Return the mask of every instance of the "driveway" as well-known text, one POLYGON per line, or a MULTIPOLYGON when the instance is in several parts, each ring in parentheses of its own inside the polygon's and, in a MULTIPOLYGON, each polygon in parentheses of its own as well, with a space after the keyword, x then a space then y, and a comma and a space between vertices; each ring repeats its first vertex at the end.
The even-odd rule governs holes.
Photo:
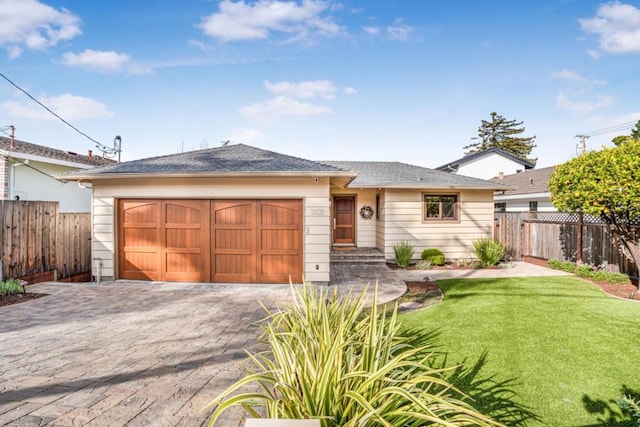
MULTIPOLYGON (((32 286, 31 292, 48 293, 46 297, 0 309, 0 425, 41 426, 173 425, 196 426, 206 424, 210 412, 201 412, 204 405, 242 375, 241 363, 245 355, 243 348, 254 345, 258 331, 252 324, 265 316, 258 300, 271 307, 290 298, 290 287, 279 285, 225 285, 129 283, 79 284, 51 283, 32 286)), ((218 425, 231 426, 240 425, 243 411, 230 411, 218 425)))

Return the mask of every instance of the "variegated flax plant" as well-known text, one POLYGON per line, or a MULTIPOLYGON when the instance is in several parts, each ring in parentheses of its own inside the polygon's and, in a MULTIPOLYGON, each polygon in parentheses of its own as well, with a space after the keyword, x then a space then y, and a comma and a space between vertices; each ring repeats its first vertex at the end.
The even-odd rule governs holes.
POLYGON ((464 395, 445 379, 443 374, 451 368, 434 368, 430 362, 434 356, 427 346, 415 346, 401 333, 395 306, 389 314, 386 307, 377 307, 377 289, 370 308, 364 308, 365 291, 358 295, 339 297, 337 293, 309 285, 292 288, 294 302, 276 311, 266 309, 267 317, 262 326, 263 334, 261 339, 267 346, 265 352, 249 353, 250 373, 223 392, 208 404, 207 408, 216 407, 209 422, 212 427, 223 412, 231 407, 241 405, 250 417, 280 419, 320 419, 322 427, 425 426, 497 426, 501 424, 480 413, 467 403, 455 397, 464 395), (247 393, 247 387, 256 391, 247 393))

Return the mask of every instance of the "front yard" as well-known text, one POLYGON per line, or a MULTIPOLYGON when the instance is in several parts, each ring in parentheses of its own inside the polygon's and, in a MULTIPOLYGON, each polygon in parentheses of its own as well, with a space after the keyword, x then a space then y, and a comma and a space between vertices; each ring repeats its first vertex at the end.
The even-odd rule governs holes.
POLYGON ((575 426, 580 425, 628 425, 621 421, 615 400, 626 394, 640 399, 640 304, 613 298, 604 294, 596 286, 574 277, 537 277, 502 279, 453 279, 438 282, 446 296, 442 302, 428 309, 403 315, 402 320, 406 328, 435 332, 434 342, 448 355, 448 364, 465 361, 466 366, 481 366, 480 370, 466 376, 467 385, 460 385, 476 398, 475 406, 486 412, 505 412, 515 409, 498 398, 507 397, 506 388, 516 393, 513 399, 536 416, 525 417, 531 425, 575 426), (486 380, 492 376, 493 382, 509 381, 504 388, 486 380))

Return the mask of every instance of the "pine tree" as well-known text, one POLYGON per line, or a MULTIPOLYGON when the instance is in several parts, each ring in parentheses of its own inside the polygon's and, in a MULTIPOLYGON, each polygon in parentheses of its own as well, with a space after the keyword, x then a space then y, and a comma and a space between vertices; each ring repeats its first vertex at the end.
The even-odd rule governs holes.
POLYGON ((537 158, 531 158, 527 157, 536 146, 534 143, 536 136, 530 137, 523 137, 517 136, 525 131, 525 127, 519 127, 524 123, 513 120, 508 120, 495 112, 491 112, 491 121, 482 120, 482 124, 478 129, 478 140, 480 141, 464 146, 465 154, 470 154, 488 149, 494 147, 499 148, 533 164, 537 161, 537 158))

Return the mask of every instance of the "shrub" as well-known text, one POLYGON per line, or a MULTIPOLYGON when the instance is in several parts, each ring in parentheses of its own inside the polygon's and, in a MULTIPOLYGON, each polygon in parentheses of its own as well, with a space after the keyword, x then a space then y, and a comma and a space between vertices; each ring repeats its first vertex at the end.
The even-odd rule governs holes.
POLYGON ((561 261, 557 259, 549 259, 547 262, 547 263, 549 267, 550 268, 559 270, 560 269, 561 261))
POLYGON ((474 241, 473 243, 476 253, 482 267, 496 265, 504 255, 505 251, 505 248, 503 244, 490 238, 484 238, 474 241))
POLYGON ((573 273, 574 273, 576 268, 575 264, 569 261, 562 261, 555 259, 550 259, 548 262, 548 266, 553 269, 561 270, 566 272, 573 273))
POLYGON ((409 244, 406 240, 402 240, 402 241, 398 243, 393 245, 394 252, 396 260, 398 266, 404 268, 409 266, 414 254, 413 246, 409 244))
POLYGON ((591 265, 587 264, 583 264, 575 267, 575 274, 580 277, 584 277, 589 278, 594 277, 594 273, 596 273, 591 265))
POLYGON ((425 270, 430 269, 432 264, 428 261, 422 260, 416 264, 416 268, 420 270, 425 270))
POLYGON ((631 283, 629 276, 623 273, 607 272, 606 279, 605 279, 608 283, 615 284, 627 284, 631 283))
POLYGON ((24 291, 23 290, 18 279, 11 278, 4 281, 0 283, 0 296, 6 296, 16 294, 24 291))
POLYGON ((432 265, 436 265, 440 266, 445 264, 445 257, 444 253, 440 250, 436 248, 427 248, 422 251, 421 256, 421 260, 430 262, 432 265))
POLYGON ((617 403, 624 413, 627 413, 634 419, 638 426, 640 426, 640 400, 636 400, 629 396, 624 396, 617 400, 617 403))
POLYGON ((217 406, 212 415, 210 425, 214 424, 224 411, 234 406, 242 406, 251 416, 260 418, 264 412, 268 418, 289 419, 320 419, 322 427, 449 425, 478 425, 491 426, 499 424, 452 395, 459 392, 442 375, 453 371, 449 368, 432 368, 430 365, 434 356, 429 346, 413 346, 408 338, 401 334, 397 316, 397 305, 390 313, 378 307, 375 292, 371 308, 363 308, 366 290, 356 297, 339 298, 337 294, 305 285, 294 290, 293 302, 274 312, 267 311, 266 323, 261 327, 263 344, 267 346, 264 352, 249 355, 251 372, 221 393, 207 407, 217 406), (242 392, 246 386, 250 386, 252 391, 242 392))

